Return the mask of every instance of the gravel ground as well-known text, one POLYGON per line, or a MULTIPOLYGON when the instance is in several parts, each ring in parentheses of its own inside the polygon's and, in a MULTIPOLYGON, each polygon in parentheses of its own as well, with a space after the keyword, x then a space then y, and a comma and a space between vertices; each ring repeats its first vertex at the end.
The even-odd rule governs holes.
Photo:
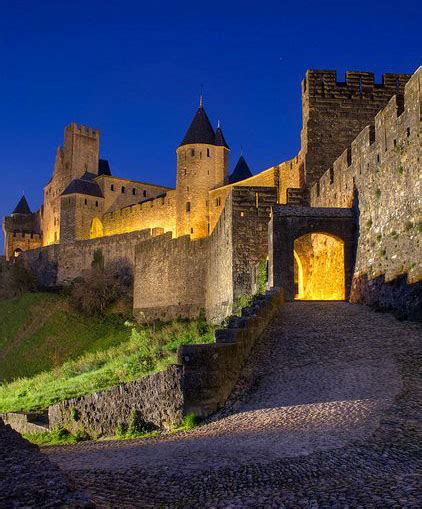
POLYGON ((45 452, 85 490, 99 507, 220 508, 347 508, 411 508, 422 507, 421 480, 416 474, 422 470, 420 420, 422 405, 420 389, 421 327, 414 323, 397 321, 392 315, 375 313, 366 307, 338 302, 296 302, 286 304, 258 343, 229 402, 217 415, 192 432, 141 441, 85 443, 74 446, 45 448, 45 452))

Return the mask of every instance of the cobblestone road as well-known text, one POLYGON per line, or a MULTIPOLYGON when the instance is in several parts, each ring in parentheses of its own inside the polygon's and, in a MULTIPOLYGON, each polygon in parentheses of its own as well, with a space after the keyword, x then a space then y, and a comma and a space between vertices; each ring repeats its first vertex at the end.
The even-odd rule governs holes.
POLYGON ((84 489, 100 507, 136 507, 203 508, 284 507, 289 508, 380 507, 422 507, 422 499, 417 474, 422 470, 421 451, 417 438, 421 430, 418 418, 422 410, 420 391, 421 327, 414 323, 400 322, 390 315, 374 313, 366 307, 337 302, 297 302, 286 304, 258 343, 228 404, 217 416, 192 432, 144 441, 85 443, 74 446, 49 448, 44 451, 84 489))

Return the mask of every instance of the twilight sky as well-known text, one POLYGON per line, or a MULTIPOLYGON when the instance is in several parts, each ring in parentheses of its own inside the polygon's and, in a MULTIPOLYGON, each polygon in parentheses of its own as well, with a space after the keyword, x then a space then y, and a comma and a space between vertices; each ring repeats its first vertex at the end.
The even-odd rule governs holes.
POLYGON ((301 122, 300 83, 307 68, 337 69, 339 80, 343 80, 345 70, 371 70, 380 81, 382 72, 413 72, 422 62, 421 6, 418 1, 408 0, 405 4, 388 0, 324 1, 204 1, 165 2, 86 0, 48 0, 36 1, 0 0, 0 140, 1 154, 0 217, 12 211, 24 190, 33 211, 40 206, 43 187, 50 178, 57 145, 62 143, 64 126, 73 120, 101 130, 101 156, 109 159, 113 173, 120 176, 172 186, 175 179, 175 151, 197 108, 200 91, 204 92, 204 106, 214 126, 220 118, 226 139, 231 147, 231 170, 239 156, 241 146, 254 173, 293 156, 298 151, 301 122))

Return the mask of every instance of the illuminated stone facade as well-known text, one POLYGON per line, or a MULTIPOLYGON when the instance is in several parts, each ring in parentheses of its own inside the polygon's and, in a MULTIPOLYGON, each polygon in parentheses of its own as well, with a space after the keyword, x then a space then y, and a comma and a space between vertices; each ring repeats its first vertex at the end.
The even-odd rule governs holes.
MULTIPOLYGON (((127 256, 135 265, 137 257, 149 279, 149 297, 134 295, 139 310, 157 308, 154 286, 159 275, 160 259, 167 256, 172 259, 171 277, 164 293, 163 302, 182 302, 190 316, 199 305, 169 294, 170 288, 186 288, 196 278, 189 274, 190 266, 202 267, 200 281, 219 281, 219 287, 232 288, 217 303, 208 305, 216 296, 206 287, 196 301, 218 310, 210 314, 217 316, 222 308, 229 309, 241 291, 250 291, 253 267, 256 262, 254 239, 237 233, 247 224, 246 217, 265 216, 259 228, 270 219, 272 205, 351 208, 357 202, 359 230, 355 276, 373 278, 383 275, 387 281, 406 273, 409 283, 420 281, 420 112, 421 68, 412 77, 407 74, 384 74, 380 84, 375 83, 373 73, 348 71, 344 82, 338 82, 335 71, 308 71, 302 83, 302 116, 301 147, 296 156, 253 175, 242 156, 233 172, 229 174, 229 148, 220 126, 214 129, 201 103, 176 153, 176 187, 172 188, 113 176, 108 163, 100 158, 100 134, 98 130, 75 124, 65 127, 63 148, 58 148, 52 178, 45 188, 43 206, 36 212, 18 207, 3 223, 6 259, 11 259, 26 250, 33 250, 36 257, 39 246, 59 248, 48 251, 48 257, 59 263, 60 282, 66 282, 88 266, 93 246, 104 246, 107 253, 123 255, 126 235, 132 234, 127 256), (244 281, 234 281, 237 260, 249 258, 240 272, 244 281), (65 263, 66 252, 75 257, 85 257, 81 263, 65 263), (222 268, 235 251, 230 276, 222 268), (217 268, 212 275, 205 272, 214 264, 217 268), (149 239, 166 232, 166 239, 149 239), (177 253, 188 258, 177 263, 177 253), (184 239, 172 245, 171 238, 184 239), (220 238, 217 228, 228 236, 220 238), (135 232, 146 232, 139 239, 135 232), (243 188, 245 201, 240 203, 243 188), (219 250, 228 256, 221 258, 219 250), (232 281, 227 287, 227 276, 232 281)), ((313 233, 304 239, 289 239, 297 244, 290 254, 289 295, 293 293, 293 280, 296 284, 296 296, 303 298, 341 298, 349 295, 351 282, 344 279, 344 264, 351 271, 350 261, 332 238, 320 238, 315 235, 327 233, 309 228, 305 233, 313 233), (333 292, 324 286, 329 273, 335 288, 333 292)), ((262 245, 267 245, 261 230, 256 237, 262 245)), ((177 303, 173 309, 171 314, 177 315, 177 303)), ((184 296, 195 295, 191 290, 184 296)))

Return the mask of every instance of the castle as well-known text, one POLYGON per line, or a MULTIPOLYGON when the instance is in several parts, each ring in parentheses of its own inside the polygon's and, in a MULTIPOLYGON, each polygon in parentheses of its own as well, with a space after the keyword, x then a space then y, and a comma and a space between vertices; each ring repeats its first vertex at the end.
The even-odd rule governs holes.
MULTIPOLYGON (((212 319, 221 318, 230 311, 237 296, 252 292, 256 277, 253 269, 261 259, 273 259, 275 231, 268 238, 268 226, 278 206, 285 206, 284 212, 309 218, 321 208, 351 209, 359 194, 358 226, 352 237, 355 253, 342 297, 349 297, 353 277, 374 278, 387 275, 387 281, 406 273, 409 284, 420 280, 419 241, 416 230, 420 218, 419 199, 421 72, 421 68, 414 74, 384 74, 380 85, 371 72, 346 72, 345 82, 337 82, 336 71, 308 70, 302 84, 302 115, 301 148, 296 156, 253 175, 242 155, 229 176, 229 146, 219 124, 215 130, 201 103, 176 153, 176 188, 115 177, 107 161, 100 158, 100 134, 98 130, 73 123, 65 128, 63 146, 58 148, 52 177, 44 189, 44 201, 39 210, 32 213, 24 197, 3 223, 6 259, 11 260, 25 252, 26 263, 49 260, 57 267, 54 284, 65 284, 89 268, 94 249, 101 249, 108 260, 124 256, 133 264, 135 275, 135 311, 156 318, 169 318, 180 315, 193 316, 205 308, 212 319)), ((300 256, 298 246, 294 254, 295 285, 299 285, 297 272, 311 271, 306 255, 300 256)), ((270 269, 270 279, 278 271, 270 269)))

